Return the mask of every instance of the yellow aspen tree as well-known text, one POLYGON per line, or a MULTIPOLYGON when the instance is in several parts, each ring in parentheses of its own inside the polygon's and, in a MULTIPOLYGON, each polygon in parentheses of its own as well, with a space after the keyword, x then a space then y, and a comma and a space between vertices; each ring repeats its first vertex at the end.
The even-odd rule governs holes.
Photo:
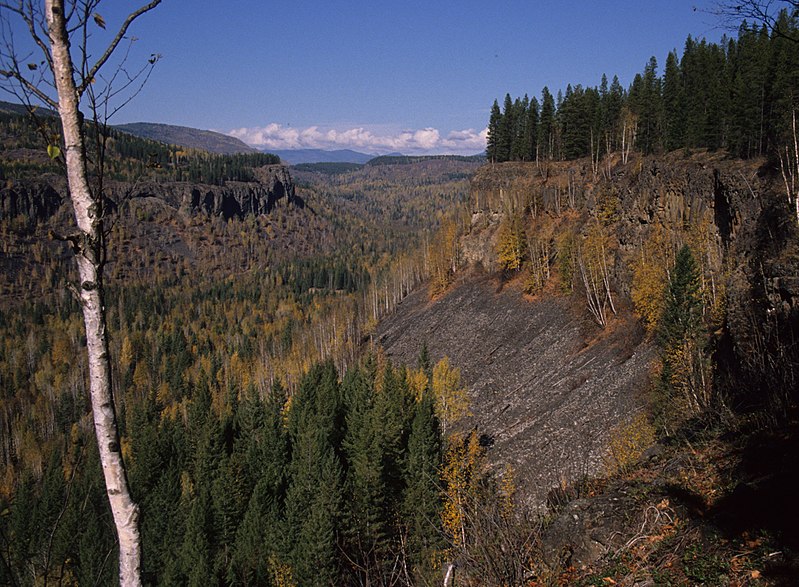
POLYGON ((652 228, 648 237, 642 244, 640 251, 640 256, 636 256, 632 263, 633 274, 632 279, 631 296, 636 313, 650 332, 655 331, 663 311, 665 296, 665 291, 668 281, 668 272, 674 261, 674 246, 667 230, 661 224, 655 224, 652 228))
POLYGON ((435 398, 436 414, 441 424, 442 434, 446 437, 447 432, 453 424, 469 414, 469 400, 467 391, 461 380, 460 369, 451 365, 448 357, 444 357, 433 367, 432 382, 432 390, 435 398))
POLYGON ((423 368, 417 369, 409 369, 407 372, 407 380, 409 389, 417 402, 421 400, 422 396, 430 383, 429 379, 423 368))
POLYGON ((500 267, 505 271, 517 271, 521 269, 526 245, 524 232, 521 226, 521 219, 515 214, 506 214, 499 228, 497 242, 497 260, 500 267))

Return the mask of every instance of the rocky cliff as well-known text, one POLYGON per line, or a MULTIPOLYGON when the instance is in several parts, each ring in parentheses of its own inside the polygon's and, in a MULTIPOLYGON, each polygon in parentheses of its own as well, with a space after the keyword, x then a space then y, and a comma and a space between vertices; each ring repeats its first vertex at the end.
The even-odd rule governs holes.
POLYGON ((663 231, 669 244, 695 238, 701 262, 712 266, 722 317, 712 338, 716 386, 730 409, 747 409, 756 403, 795 401, 799 356, 799 232, 778 178, 766 161, 739 161, 716 154, 677 154, 639 159, 595 171, 587 161, 534 164, 511 163, 481 167, 472 180, 471 222, 461 242, 464 261, 485 276, 476 284, 468 278, 438 301, 428 302, 421 293, 403 303, 407 306, 381 326, 378 335, 389 356, 410 363, 424 340, 436 356, 449 355, 462 370, 470 391, 474 416, 464 425, 477 427, 488 438, 492 462, 513 464, 532 504, 543 504, 547 489, 589 474, 603 473, 609 433, 641 407, 657 354, 634 313, 631 298, 633 268, 656 231, 663 231), (569 295, 550 285, 532 299, 523 296, 516 278, 508 285, 497 270, 497 240, 502 222, 515 213, 526 219, 527 237, 547 239, 553 266, 557 264, 557 231, 570 232, 580 244, 592 226, 601 225, 610 239, 610 282, 618 312, 604 330, 592 322, 578 276, 569 295))
POLYGON ((287 168, 279 165, 272 165, 255 170, 257 182, 227 182, 222 186, 214 186, 181 182, 146 183, 133 185, 125 184, 114 185, 112 189, 113 197, 140 198, 154 197, 162 200, 187 215, 204 214, 208 216, 219 216, 225 219, 240 218, 249 215, 267 214, 276 206, 281 204, 302 206, 302 202, 295 194, 295 189, 287 168))
POLYGON ((27 219, 44 220, 53 216, 62 204, 64 182, 55 177, 39 179, 33 182, 17 183, 10 183, 0 190, 0 219, 13 219, 21 216, 27 219))
POLYGON ((613 289, 620 295, 630 297, 633 264, 656 229, 665 231, 669 238, 680 240, 693 230, 693 238, 702 240, 701 262, 715 265, 723 303, 725 316, 718 339, 717 358, 732 381, 742 377, 767 397, 770 388, 786 388, 799 371, 799 227, 776 166, 765 160, 740 161, 718 153, 672 153, 658 157, 636 158, 624 165, 618 162, 595 172, 587 161, 533 164, 505 164, 482 167, 472 182, 471 229, 462 241, 466 259, 495 270, 497 231, 502 219, 515 212, 558 219, 571 214, 579 237, 584 236, 590 223, 600 219, 607 227, 614 244, 611 267, 613 289), (762 363, 752 357, 761 356, 764 348, 775 356, 762 363))
MULTIPOLYGON (((280 165, 271 165, 254 170, 257 182, 227 182, 221 186, 194 184, 186 182, 138 182, 133 184, 122 182, 109 182, 106 189, 107 197, 115 203, 133 199, 154 198, 186 215, 203 214, 209 216, 219 216, 225 219, 240 218, 249 215, 268 214, 275 206, 283 204, 303 207, 303 201, 295 195, 295 188, 287 168, 280 165)), ((64 179, 57 176, 46 176, 33 182, 11 182, 0 191, 0 219, 21 216, 41 222, 50 218, 62 205, 66 191, 64 179)))

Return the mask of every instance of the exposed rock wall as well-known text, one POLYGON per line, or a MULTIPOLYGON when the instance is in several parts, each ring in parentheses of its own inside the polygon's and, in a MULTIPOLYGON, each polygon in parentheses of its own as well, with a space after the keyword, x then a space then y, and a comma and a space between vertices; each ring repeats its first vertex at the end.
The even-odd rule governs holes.
POLYGON ((64 182, 54 178, 50 178, 28 183, 15 183, 11 182, 0 190, 0 219, 11 219, 20 216, 37 221, 45 220, 53 216, 62 204, 62 194, 65 190, 64 182))
MULTIPOLYGON (((184 182, 139 182, 135 183, 119 182, 110 182, 106 188, 107 197, 114 202, 138 198, 156 198, 187 215, 203 214, 228 219, 268 213, 280 204, 302 206, 302 200, 295 195, 295 188, 287 168, 278 164, 254 170, 257 182, 227 182, 222 186, 195 184, 184 182)), ((66 192, 65 182, 59 177, 50 177, 34 182, 17 182, 0 190, 0 218, 12 218, 20 214, 38 221, 48 220, 63 203, 66 192)))

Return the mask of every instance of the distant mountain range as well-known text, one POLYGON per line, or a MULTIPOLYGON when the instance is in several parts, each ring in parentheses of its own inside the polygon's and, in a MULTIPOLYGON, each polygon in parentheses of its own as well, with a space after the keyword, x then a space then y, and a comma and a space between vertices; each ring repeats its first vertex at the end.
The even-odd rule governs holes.
MULTIPOLYGON (((218 132, 168 124, 141 122, 113 125, 118 130, 139 137, 163 143, 204 150, 213 153, 225 154, 246 153, 255 153, 260 151, 246 144, 241 140, 218 132)), ((329 151, 320 149, 289 149, 287 150, 263 150, 279 156, 283 163, 287 165, 330 163, 364 164, 379 156, 374 154, 368 154, 346 149, 329 151)), ((26 108, 21 105, 0 101, 0 113, 26 114, 26 108)), ((56 115, 52 111, 42 108, 38 110, 40 115, 49 116, 56 115)), ((402 153, 390 153, 381 157, 403 157, 402 153)))
POLYGON ((377 156, 358 152, 349 149, 328 151, 320 149, 297 149, 295 150, 271 150, 267 152, 277 154, 285 164, 292 165, 311 163, 350 163, 363 164, 377 156))

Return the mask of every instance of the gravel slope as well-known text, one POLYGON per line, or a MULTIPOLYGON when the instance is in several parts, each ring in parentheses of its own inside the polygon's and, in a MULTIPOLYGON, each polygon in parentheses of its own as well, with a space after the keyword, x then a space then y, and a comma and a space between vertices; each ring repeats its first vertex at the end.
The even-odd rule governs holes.
POLYGON ((563 482, 604 470, 608 430, 636 412, 639 394, 647 388, 654 352, 634 318, 621 314, 607 330, 600 329, 587 320, 587 310, 575 309, 575 301, 556 297, 530 301, 510 286, 498 291, 498 282, 484 276, 466 280, 438 301, 430 302, 424 288, 405 299, 396 313, 382 322, 377 333, 379 342, 393 362, 415 365, 422 343, 426 341, 434 362, 446 355, 461 371, 471 397, 473 416, 460 425, 475 428, 494 442, 488 452, 492 466, 500 468, 507 463, 514 467, 518 486, 531 507, 541 507, 549 489, 563 482))

